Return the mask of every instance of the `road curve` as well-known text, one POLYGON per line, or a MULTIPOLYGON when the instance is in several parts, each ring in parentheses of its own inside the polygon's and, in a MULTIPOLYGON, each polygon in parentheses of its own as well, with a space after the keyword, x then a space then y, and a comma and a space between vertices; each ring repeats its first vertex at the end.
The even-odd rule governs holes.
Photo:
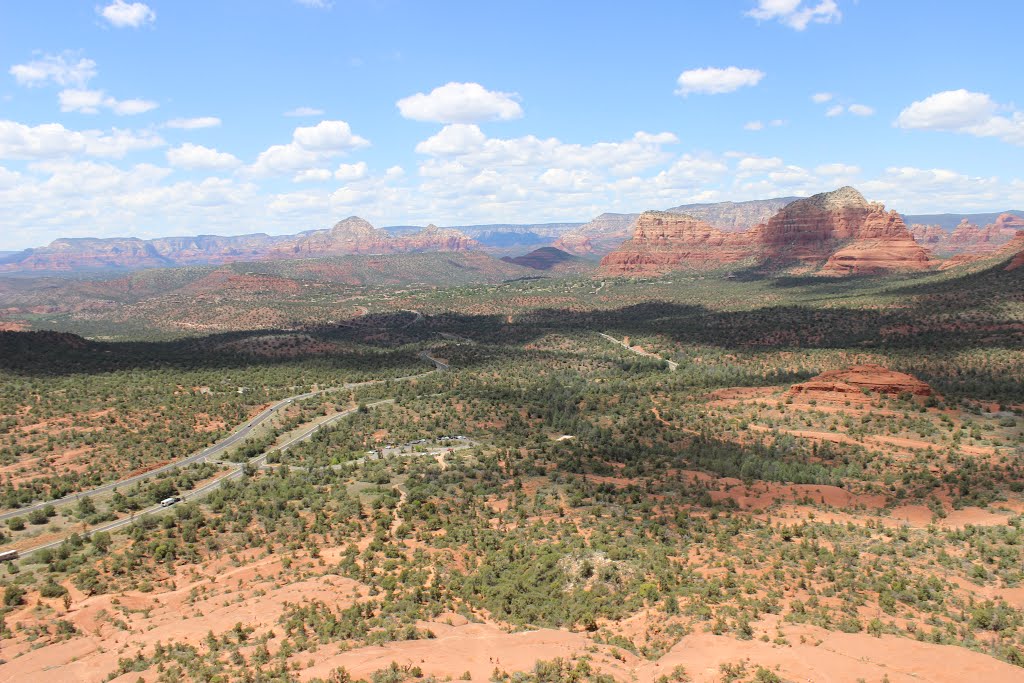
MULTIPOLYGON (((323 427, 357 412, 360 408, 352 408, 336 414, 324 421, 306 428, 287 442, 252 458, 243 465, 228 463, 220 463, 233 467, 231 471, 182 496, 182 502, 201 498, 214 491, 227 481, 241 479, 245 474, 245 465, 259 467, 265 463, 270 453, 286 450, 297 443, 307 440, 323 427)), ((292 402, 342 388, 350 388, 391 381, 405 381, 449 370, 449 365, 432 357, 428 351, 420 352, 420 357, 434 364, 436 369, 425 373, 386 380, 374 380, 357 383, 347 383, 343 387, 326 389, 283 399, 260 414, 264 420, 282 407, 292 402)), ((97 532, 114 531, 133 524, 137 519, 171 509, 173 505, 156 504, 137 512, 131 516, 98 525, 81 533, 84 537, 97 532)), ((215 449, 228 441, 229 437, 225 441, 210 447, 186 459, 160 468, 165 471, 169 468, 184 466, 223 451, 223 448, 215 449)), ((62 538, 29 548, 19 550, 19 556, 24 557, 46 549, 58 547, 76 532, 70 531, 62 538)), ((92 495, 103 490, 131 483, 137 476, 59 500, 64 501, 76 500, 79 496, 92 495)), ((367 409, 392 403, 395 399, 384 399, 366 405, 367 409)), ((47 504, 58 504, 57 500, 32 507, 41 507, 47 504)), ((32 508, 23 508, 15 512, 19 514, 32 508)), ((151 476, 158 471, 153 470, 143 476, 151 476)), ((256 419, 246 424, 251 427, 256 419)))
POLYGON ((450 369, 449 365, 432 357, 428 351, 418 353, 420 358, 435 365, 435 369, 424 373, 380 380, 370 380, 362 382, 346 383, 339 387, 333 387, 288 397, 275 403, 244 424, 222 440, 184 458, 130 477, 56 499, 42 501, 23 507, 0 513, 0 521, 27 514, 50 505, 57 507, 78 501, 80 498, 98 495, 140 482, 180 468, 199 463, 218 455, 247 438, 255 428, 293 402, 300 401, 333 391, 346 390, 388 382, 407 381, 450 369))

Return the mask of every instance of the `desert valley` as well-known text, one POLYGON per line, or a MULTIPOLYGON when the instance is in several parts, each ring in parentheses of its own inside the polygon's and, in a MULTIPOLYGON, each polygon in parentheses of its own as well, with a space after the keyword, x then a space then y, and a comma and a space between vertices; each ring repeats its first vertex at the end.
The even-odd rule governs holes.
POLYGON ((239 12, 227 2, 42 2, 0 8, 6 70, 0 81, 0 677, 0 681, 347 683, 474 681, 497 683, 1009 683, 1024 679, 1024 180, 1018 177, 1024 115, 1012 102, 1014 44, 989 40, 992 24, 1023 18, 1020 10, 805 0, 607 6, 287 0, 239 12), (894 37, 884 57, 863 53, 885 32, 894 37), (933 51, 935 44, 982 45, 985 49, 933 51))

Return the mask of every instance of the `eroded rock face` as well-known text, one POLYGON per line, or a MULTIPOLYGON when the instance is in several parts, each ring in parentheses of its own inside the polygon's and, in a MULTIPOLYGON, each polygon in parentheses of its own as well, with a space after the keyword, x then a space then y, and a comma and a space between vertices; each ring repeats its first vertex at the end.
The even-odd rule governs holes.
POLYGON ((633 214, 604 213, 574 230, 564 233, 560 237, 552 246, 569 253, 578 255, 596 253, 608 253, 616 248, 631 236, 634 224, 640 215, 633 214))
POLYGON ((1006 271, 1012 271, 1024 266, 1024 230, 1019 230, 1011 241, 1001 252, 1012 256, 1005 268, 1006 271))
POLYGON ((934 393, 929 385, 911 375, 895 371, 880 365, 866 364, 854 366, 841 370, 827 371, 808 381, 791 387, 790 393, 794 398, 799 397, 806 400, 849 401, 863 402, 870 399, 864 392, 882 394, 897 395, 905 392, 915 396, 930 396, 934 393))
POLYGON ((645 212, 637 221, 633 238, 601 261, 606 274, 649 274, 680 268, 704 269, 743 262, 774 269, 822 269, 822 273, 839 275, 880 272, 926 270, 932 265, 928 252, 915 241, 899 214, 894 211, 886 212, 882 204, 868 202, 854 188, 845 188, 789 203, 766 223, 742 232, 724 231, 689 216, 660 212, 645 212))
POLYGON ((446 252, 467 251, 480 248, 480 244, 458 230, 446 228, 443 229, 431 224, 420 231, 394 239, 396 249, 401 252, 423 252, 442 251, 446 252))
POLYGON ((1024 219, 1009 213, 1003 213, 993 223, 980 227, 963 218, 952 232, 943 231, 939 226, 913 226, 912 232, 917 241, 930 249, 938 256, 953 258, 943 264, 943 268, 955 267, 955 265, 975 261, 997 252, 1014 238, 1018 230, 1024 229, 1024 219))
POLYGON ((763 233, 766 259, 779 265, 796 263, 809 266, 825 261, 823 272, 838 275, 908 270, 927 270, 931 264, 927 251, 916 243, 900 215, 894 211, 887 212, 882 204, 869 202, 853 187, 844 187, 837 190, 794 202, 784 208, 766 224, 763 233))
POLYGON ((632 238, 601 260, 601 270, 609 274, 657 274, 680 268, 711 269, 752 259, 757 252, 759 229, 743 232, 726 232, 690 216, 665 212, 648 211, 642 214, 637 220, 632 238))

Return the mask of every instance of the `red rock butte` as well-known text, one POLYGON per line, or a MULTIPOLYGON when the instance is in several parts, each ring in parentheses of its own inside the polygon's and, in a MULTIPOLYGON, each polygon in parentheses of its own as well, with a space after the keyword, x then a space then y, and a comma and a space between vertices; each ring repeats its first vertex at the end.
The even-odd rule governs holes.
POLYGON ((777 269, 798 268, 803 270, 818 269, 824 274, 836 275, 927 270, 933 265, 927 250, 918 244, 897 211, 887 212, 882 204, 869 202, 853 187, 844 188, 792 202, 780 210, 767 222, 742 232, 725 231, 690 216, 660 212, 646 212, 638 218, 632 238, 602 260, 602 270, 609 274, 658 274, 677 269, 708 269, 744 262, 777 269))
POLYGON ((791 396, 812 399, 836 401, 850 400, 860 402, 866 401, 865 392, 884 394, 894 394, 908 393, 914 396, 931 396, 934 392, 928 384, 911 375, 892 370, 883 366, 874 364, 863 364, 840 370, 827 371, 804 383, 793 385, 790 390, 791 396))

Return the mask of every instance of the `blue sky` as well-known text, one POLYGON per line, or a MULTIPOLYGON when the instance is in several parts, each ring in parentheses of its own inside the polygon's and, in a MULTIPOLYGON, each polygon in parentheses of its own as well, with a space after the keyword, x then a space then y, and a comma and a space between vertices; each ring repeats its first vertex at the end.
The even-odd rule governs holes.
POLYGON ((691 202, 808 194, 848 184, 904 213, 1024 208, 1024 107, 1018 42, 1007 38, 1024 18, 1024 4, 1009 0, 968 4, 914 0, 717 0, 713 2, 428 2, 424 0, 266 0, 246 4, 225 1, 37 0, 0 4, 0 250, 36 246, 64 236, 279 233, 327 226, 353 213, 378 224, 584 221, 603 211, 631 212, 691 202))

